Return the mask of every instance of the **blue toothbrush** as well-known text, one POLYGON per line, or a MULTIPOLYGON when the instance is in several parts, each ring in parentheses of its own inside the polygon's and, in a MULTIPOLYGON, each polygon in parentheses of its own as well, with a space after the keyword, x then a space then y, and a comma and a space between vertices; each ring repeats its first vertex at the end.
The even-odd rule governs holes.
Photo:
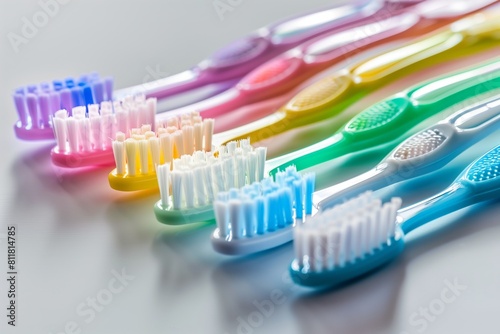
POLYGON ((399 256, 404 248, 406 235, 428 222, 455 211, 480 202, 500 197, 500 146, 497 146, 468 166, 460 176, 445 190, 434 196, 403 209, 399 209, 401 202, 401 198, 394 198, 389 202, 383 203, 369 192, 363 194, 345 203, 321 212, 294 230, 295 257, 290 266, 290 271, 293 281, 298 284, 311 287, 331 287, 338 286, 372 271, 399 256))

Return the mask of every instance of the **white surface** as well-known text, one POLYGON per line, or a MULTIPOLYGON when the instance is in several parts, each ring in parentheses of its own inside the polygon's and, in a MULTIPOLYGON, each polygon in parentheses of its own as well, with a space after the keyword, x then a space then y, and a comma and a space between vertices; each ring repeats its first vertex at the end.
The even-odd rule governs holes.
MULTIPOLYGON (((418 333, 421 328, 409 322, 412 313, 437 302, 446 286, 444 280, 457 280, 468 287, 433 320, 429 321, 424 333, 498 333, 498 316, 500 309, 500 268, 496 257, 500 252, 499 205, 462 211, 437 222, 432 226, 456 220, 457 223, 409 244, 402 258, 376 274, 340 290, 316 294, 294 286, 282 278, 293 255, 291 245, 249 258, 230 258, 213 253, 208 240, 213 226, 198 225, 185 228, 170 228, 156 223, 152 209, 158 194, 139 197, 113 192, 107 186, 107 170, 88 170, 83 173, 70 172, 53 167, 49 159, 50 143, 25 143, 15 139, 11 126, 16 119, 10 95, 17 86, 96 70, 104 75, 113 74, 119 88, 143 82, 149 68, 172 74, 187 68, 213 51, 247 32, 285 16, 331 3, 325 0, 262 0, 244 1, 221 21, 214 10, 211 0, 125 1, 72 0, 17 53, 14 53, 6 36, 11 31, 19 33, 23 16, 29 16, 39 10, 37 1, 2 1, 0 5, 1 37, 1 67, 2 149, 0 201, 1 219, 0 234, 5 234, 6 224, 17 224, 19 278, 18 327, 6 326, 5 242, 0 247, 0 333, 62 333, 69 322, 77 322, 82 333, 102 334, 121 333, 238 333, 239 319, 248 319, 257 310, 253 302, 262 302, 279 291, 286 297, 252 333, 418 333), (77 307, 89 297, 103 294, 113 276, 112 271, 123 269, 136 278, 87 324, 88 317, 76 314, 77 307)), ((413 200, 433 193, 453 179, 456 169, 430 182, 415 182, 410 185, 418 194, 413 200)), ((486 150, 484 143, 472 149, 469 157, 486 150)))

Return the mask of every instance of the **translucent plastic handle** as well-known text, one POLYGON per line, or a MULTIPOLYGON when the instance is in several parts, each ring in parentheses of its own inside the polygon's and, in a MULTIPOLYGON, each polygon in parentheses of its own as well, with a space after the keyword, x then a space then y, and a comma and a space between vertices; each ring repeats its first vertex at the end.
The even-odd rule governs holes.
POLYGON ((384 1, 380 0, 372 0, 368 1, 364 0, 353 4, 348 4, 338 7, 311 14, 287 21, 270 27, 271 38, 274 43, 284 43, 295 40, 307 38, 307 36, 312 35, 319 29, 325 26, 335 24, 341 25, 350 23, 372 15, 384 6, 384 1))

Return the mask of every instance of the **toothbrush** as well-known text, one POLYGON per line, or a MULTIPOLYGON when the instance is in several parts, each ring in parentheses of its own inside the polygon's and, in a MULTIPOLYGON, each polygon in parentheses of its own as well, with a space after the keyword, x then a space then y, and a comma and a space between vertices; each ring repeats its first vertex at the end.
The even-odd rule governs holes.
MULTIPOLYGON (((18 138, 26 140, 44 140, 53 138, 50 122, 51 116, 60 109, 72 110, 73 107, 97 103, 114 98, 121 99, 129 95, 144 94, 148 97, 164 98, 203 87, 209 91, 202 98, 217 94, 233 86, 241 78, 259 65, 288 50, 310 39, 325 33, 339 31, 347 27, 367 21, 373 16, 381 15, 404 8, 413 6, 420 1, 396 0, 360 0, 353 4, 328 8, 279 22, 270 26, 262 28, 248 36, 227 46, 193 68, 173 76, 113 92, 111 79, 95 80, 87 85, 88 76, 84 76, 82 81, 75 82, 71 77, 65 82, 56 79, 52 84, 45 83, 18 88, 13 96, 19 119, 14 126, 15 133, 18 138), (84 92, 78 88, 85 86, 84 92)), ((95 73, 89 76, 96 79, 95 73)))
POLYGON ((355 152, 392 142, 398 143, 405 139, 405 132, 426 119, 439 113, 446 109, 480 95, 499 92, 500 58, 474 68, 442 77, 436 80, 420 84, 373 105, 350 120, 343 128, 327 139, 305 148, 268 161, 267 166, 272 174, 293 164, 300 170, 355 152))
MULTIPOLYGON (((436 80, 422 84, 396 95, 369 108, 351 120, 345 128, 328 139, 314 145, 266 162, 266 169, 273 174, 279 170, 283 170, 288 166, 294 165, 299 170, 348 154, 391 142, 398 138, 400 142, 405 138, 404 134, 422 121, 472 97, 499 89, 497 81, 500 74, 500 61, 494 61, 472 69, 442 77, 436 80)), ((154 170, 147 176, 149 182, 141 182, 141 178, 146 178, 139 174, 129 177, 126 173, 122 175, 117 173, 116 169, 109 174, 110 183, 113 189, 124 191, 153 189, 159 187, 154 179, 154 170)), ((214 141, 218 138, 215 134, 214 141)))
POLYGON ((220 147, 210 154, 199 151, 191 155, 185 155, 174 161, 172 172, 170 164, 159 165, 157 169, 161 200, 155 204, 154 209, 157 220, 162 223, 170 225, 177 225, 203 221, 209 221, 214 219, 213 206, 213 200, 219 198, 219 194, 234 188, 241 188, 263 180, 264 176, 264 164, 266 156, 266 148, 253 149, 248 140, 243 140, 238 143, 232 142, 220 147))
MULTIPOLYGON (((366 190, 375 190, 408 179, 397 173, 400 168, 411 168, 413 178, 435 171, 445 165, 460 153, 460 151, 472 145, 500 127, 500 95, 472 107, 461 110, 438 124, 408 139, 397 148, 373 170, 343 183, 315 192, 313 187, 305 191, 307 200, 306 221, 307 227, 311 215, 321 212, 335 204, 343 203, 349 198, 366 190)), ((292 240, 291 229, 281 229, 278 233, 267 235, 261 227, 258 234, 254 226, 269 226, 267 215, 258 212, 256 196, 249 196, 247 191, 239 191, 237 195, 232 194, 233 203, 227 201, 227 195, 222 196, 222 201, 217 201, 214 205, 218 227, 212 235, 213 246, 219 252, 232 255, 253 253, 279 246, 292 240), (236 232, 232 231, 236 225, 236 232)), ((287 224, 281 227, 293 227, 292 210, 287 201, 273 203, 272 212, 283 212, 287 224)), ((300 226, 304 221, 301 207, 296 205, 295 226, 300 226)), ((357 208, 359 204, 347 205, 341 204, 349 210, 357 208)), ((275 175, 278 180, 284 172, 278 171, 275 175)), ((293 191, 299 193, 298 198, 302 198, 301 189, 293 191)), ((292 169, 296 173, 295 166, 289 166, 286 170, 292 169)), ((273 224, 271 231, 277 230, 273 224)), ((390 209, 395 212, 397 207, 390 209)), ((295 203, 301 203, 295 199, 295 203)))
POLYGON ((397 210, 401 204, 401 198, 393 198, 390 202, 382 204, 379 199, 374 199, 370 193, 364 194, 346 203, 321 212, 294 230, 295 257, 290 266, 290 274, 295 283, 311 287, 333 287, 341 285, 370 272, 399 256, 403 252, 406 235, 428 222, 474 204, 500 197, 500 180, 499 176, 500 160, 500 147, 496 147, 472 163, 447 189, 436 195, 403 209, 397 210))
POLYGON ((273 248, 288 242, 293 238, 293 226, 299 224, 313 213, 312 199, 315 185, 315 177, 313 173, 308 173, 302 176, 293 167, 289 167, 286 171, 276 174, 274 180, 267 178, 260 182, 238 189, 233 189, 228 192, 220 193, 213 205, 216 217, 217 227, 212 236, 212 246, 218 252, 229 255, 251 254, 273 248))
POLYGON ((316 122, 337 115, 358 100, 369 93, 376 90, 384 83, 438 61, 447 61, 451 58, 458 57, 487 48, 498 47, 498 42, 500 26, 500 6, 495 6, 493 10, 469 16, 452 24, 448 28, 419 40, 341 70, 335 74, 319 81, 301 92, 286 105, 276 112, 257 121, 229 131, 219 134, 219 139, 223 142, 244 138, 248 138, 255 143, 291 129, 316 122))
POLYGON ((108 176, 110 187, 124 191, 131 191, 158 187, 156 172, 156 166, 163 164, 171 164, 176 159, 202 150, 209 153, 212 149, 213 119, 202 120, 198 113, 194 112, 190 114, 184 114, 181 118, 173 117, 166 123, 159 126, 156 132, 152 131, 150 125, 144 125, 140 128, 133 129, 129 138, 122 132, 117 132, 115 140, 111 142, 112 148, 112 154, 116 167, 108 176))
POLYGON ((319 211, 340 204, 361 193, 369 190, 374 191, 402 181, 418 177, 442 168, 462 152, 500 128, 500 94, 475 105, 462 109, 449 117, 407 139, 397 147, 382 161, 373 169, 352 179, 314 193, 314 201, 319 211), (408 176, 408 171, 412 172, 408 176))
POLYGON ((225 131, 257 120, 276 110, 290 98, 290 92, 297 93, 297 88, 308 79, 330 67, 364 50, 372 48, 380 44, 412 37, 417 37, 446 25, 464 16, 495 2, 493 1, 469 2, 471 1, 456 2, 450 8, 449 1, 426 1, 414 7, 408 7, 393 13, 386 19, 375 17, 361 25, 337 33, 321 36, 305 43, 263 64, 248 74, 234 87, 209 99, 170 112, 182 113, 188 110, 197 110, 204 117, 217 118, 216 132, 225 131), (242 117, 234 117, 234 111, 243 107, 249 110, 251 105, 252 109, 242 113, 242 117), (265 109, 253 105, 268 100, 275 100, 267 105, 265 109))

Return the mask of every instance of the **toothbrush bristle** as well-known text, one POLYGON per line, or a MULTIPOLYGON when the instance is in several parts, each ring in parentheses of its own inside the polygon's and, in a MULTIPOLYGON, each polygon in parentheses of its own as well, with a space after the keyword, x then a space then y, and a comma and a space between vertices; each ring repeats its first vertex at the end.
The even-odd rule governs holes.
MULTIPOLYGON (((177 118, 169 119, 163 124, 156 124, 154 129, 151 123, 142 123, 140 116, 146 111, 146 115, 153 116, 152 110, 156 109, 155 105, 148 103, 149 99, 142 102, 140 106, 133 109, 129 118, 122 108, 120 112, 123 124, 128 124, 126 131, 118 131, 112 146, 116 165, 116 174, 132 176, 139 175, 147 175, 155 172, 156 165, 171 164, 187 152, 194 152, 195 148, 204 144, 206 148, 212 140, 213 130, 213 119, 202 120, 198 113, 193 113, 177 118), (126 133, 130 133, 130 138, 125 140, 125 145, 120 144, 124 139, 126 133), (129 128, 130 124, 135 127, 129 128), (135 119, 135 121, 128 120, 135 119)), ((130 100, 126 104, 133 105, 130 100)))
POLYGON ((234 240, 262 235, 293 226, 295 222, 300 223, 304 215, 309 215, 312 210, 312 193, 314 189, 314 174, 300 175, 293 166, 284 171, 276 173, 274 182, 270 177, 259 182, 248 185, 238 190, 234 189, 228 192, 219 193, 214 204, 215 215, 219 232, 218 236, 223 240, 234 240), (298 187, 302 191, 297 191, 298 187))
POLYGON ((401 205, 401 198, 394 198, 389 202, 385 203, 374 197, 370 191, 325 211, 320 212, 294 230, 294 245, 296 260, 300 268, 305 268, 305 271, 318 272, 329 270, 339 267, 343 267, 346 263, 352 263, 386 244, 396 233, 396 214, 401 205))
POLYGON ((71 112, 74 107, 85 106, 96 103, 99 104, 106 100, 112 100, 113 86, 113 80, 110 78, 101 79, 95 74, 83 75, 79 78, 68 78, 65 80, 55 80, 51 83, 41 83, 37 85, 31 85, 17 89, 13 95, 16 110, 19 118, 20 126, 34 129, 50 127, 50 123, 51 119, 58 110, 65 109, 71 112))
POLYGON ((393 100, 387 100, 376 104, 372 106, 363 112, 354 117, 346 126, 346 130, 353 132, 370 130, 382 126, 387 123, 392 121, 402 110, 401 105, 393 100))
POLYGON ((68 111, 64 110, 60 110, 55 113, 53 119, 53 124, 55 136, 57 144, 55 151, 59 153, 68 154, 72 154, 79 153, 88 154, 110 150, 112 146, 112 139, 119 133, 128 133, 130 127, 135 127, 144 124, 154 123, 156 104, 156 99, 152 99, 144 100, 142 96, 138 96, 134 100, 120 101, 115 101, 114 106, 109 102, 103 102, 99 105, 93 104, 87 107, 81 106, 72 108, 72 116, 68 116, 68 111))
MULTIPOLYGON (((222 146, 211 152, 196 151, 191 155, 184 155, 174 160, 172 171, 168 173, 171 180, 173 210, 179 210, 202 207, 212 203, 219 193, 227 191, 232 188, 241 188, 263 178, 260 174, 260 166, 265 162, 266 148, 253 148, 247 139, 239 142, 230 142, 226 146, 222 146)), ((169 203, 168 191, 161 192, 162 203, 169 203)), ((158 179, 160 189, 165 188, 165 181, 158 179)), ((165 166, 160 166, 163 171, 165 166)))
POLYGON ((475 182, 481 182, 491 180, 496 178, 500 176, 500 146, 490 151, 482 157, 472 166, 469 169, 466 176, 468 180, 475 182))
POLYGON ((411 159, 422 156, 433 151, 442 145, 445 141, 448 138, 437 129, 429 129, 422 132, 412 137, 403 143, 394 154, 393 157, 400 160, 406 160, 411 159))

